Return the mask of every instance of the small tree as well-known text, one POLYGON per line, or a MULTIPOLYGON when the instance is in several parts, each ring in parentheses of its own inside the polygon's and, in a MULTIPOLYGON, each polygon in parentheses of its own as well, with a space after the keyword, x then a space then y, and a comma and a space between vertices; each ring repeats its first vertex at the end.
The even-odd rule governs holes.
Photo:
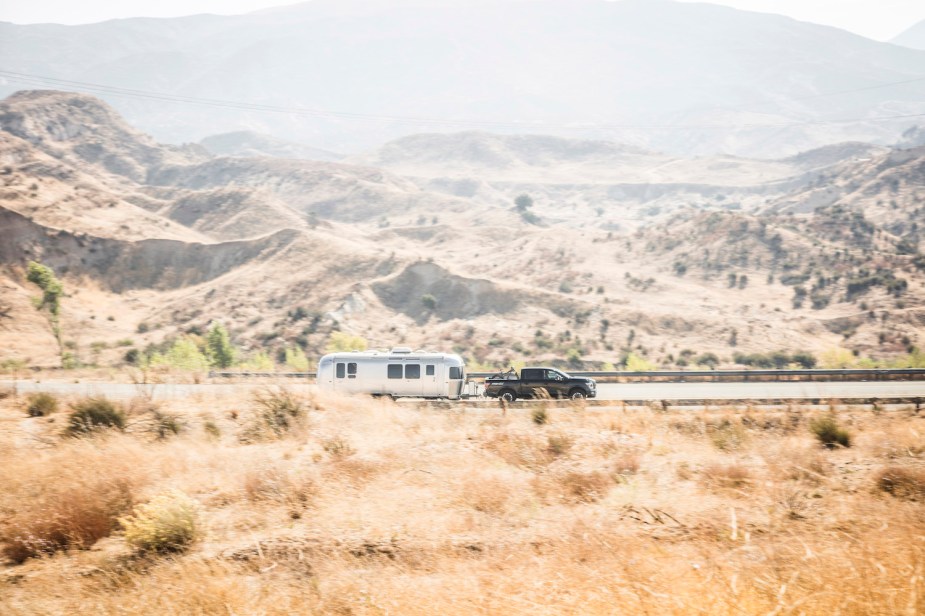
POLYGON ((275 365, 273 360, 268 353, 262 351, 258 351, 250 357, 247 361, 240 364, 240 366, 247 369, 256 371, 269 372, 275 370, 275 365))
POLYGON ((296 371, 303 372, 307 372, 309 368, 309 362, 301 348, 297 347, 285 349, 285 357, 286 365, 296 371))
POLYGON ((429 294, 424 294, 421 298, 421 302, 426 309, 432 311, 436 309, 437 304, 437 300, 433 295, 429 294))
POLYGON ((64 348, 61 335, 60 320, 61 297, 63 293, 63 286, 50 268, 34 261, 30 261, 28 265, 27 280, 37 285, 43 292, 43 296, 35 301, 36 308, 41 311, 47 309, 48 319, 57 343, 60 357, 63 365, 64 361, 64 348))
POLYGON ((360 336, 356 336, 341 332, 332 332, 325 350, 329 353, 338 352, 346 352, 355 350, 362 351, 368 349, 368 343, 366 339, 360 336))
POLYGON ((166 366, 184 371, 197 372, 207 371, 209 367, 209 360, 200 350, 195 341, 187 336, 176 340, 172 346, 165 355, 155 354, 150 361, 150 366, 166 366))
POLYGON ((655 370, 656 365, 651 362, 638 356, 634 353, 630 353, 627 357, 626 362, 626 370, 634 372, 642 372, 655 370))
POLYGON ((534 201, 530 196, 526 194, 522 194, 515 198, 514 202, 516 207, 519 212, 525 212, 534 205, 534 201))
POLYGON ((221 322, 214 322, 208 332, 206 338, 206 346, 209 362, 213 366, 224 369, 233 365, 235 360, 235 351, 230 341, 229 334, 221 322))

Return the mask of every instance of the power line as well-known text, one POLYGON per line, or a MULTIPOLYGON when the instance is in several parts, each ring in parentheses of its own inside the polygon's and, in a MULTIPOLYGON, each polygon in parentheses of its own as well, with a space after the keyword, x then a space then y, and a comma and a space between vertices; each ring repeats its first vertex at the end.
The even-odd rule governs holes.
MULTIPOLYGON (((832 120, 792 120, 762 123, 716 124, 565 123, 469 120, 442 118, 401 116, 338 111, 207 98, 142 90, 43 76, 0 69, 0 76, 14 82, 28 85, 74 89, 82 92, 163 102, 267 113, 275 113, 302 116, 416 124, 425 125, 483 128, 585 130, 621 130, 634 129, 665 130, 719 130, 754 128, 785 128, 804 125, 833 125, 863 122, 876 122, 925 117, 925 113, 903 114, 832 120)), ((791 99, 802 100, 831 96, 916 82, 925 80, 924 76, 912 79, 791 99)))

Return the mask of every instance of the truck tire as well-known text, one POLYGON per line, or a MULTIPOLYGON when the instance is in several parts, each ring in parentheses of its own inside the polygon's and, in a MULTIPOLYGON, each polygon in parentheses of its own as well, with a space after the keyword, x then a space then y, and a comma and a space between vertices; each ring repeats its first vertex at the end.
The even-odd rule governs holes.
POLYGON ((512 402, 516 401, 517 397, 516 392, 510 389, 503 389, 499 394, 499 399, 505 402, 512 402))
POLYGON ((586 398, 586 393, 583 389, 575 388, 569 391, 569 398, 574 400, 578 400, 586 398))

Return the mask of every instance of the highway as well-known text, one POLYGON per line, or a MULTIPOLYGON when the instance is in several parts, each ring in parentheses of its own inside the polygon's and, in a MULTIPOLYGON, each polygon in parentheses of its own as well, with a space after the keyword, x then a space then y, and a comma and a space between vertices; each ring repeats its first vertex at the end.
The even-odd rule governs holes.
POLYGON ((598 384, 598 398, 607 400, 686 400, 709 399, 713 400, 728 399, 777 399, 900 398, 925 397, 925 381, 883 381, 879 382, 765 382, 753 383, 650 383, 598 384))
MULTIPOLYGON (((856 399, 925 398, 925 381, 893 381, 849 382, 769 382, 701 383, 634 383, 620 384, 606 383, 598 385, 598 399, 616 401, 671 400, 768 400, 791 399, 856 399)), ((140 395, 149 395, 154 399, 166 400, 195 396, 207 397, 246 396, 252 390, 271 385, 282 385, 297 390, 308 390, 314 386, 304 381, 290 380, 274 382, 141 385, 118 383, 57 381, 51 380, 42 382, 16 381, 16 387, 19 393, 47 392, 60 395, 103 396, 119 400, 127 400, 140 395)), ((13 385, 12 381, 0 381, 0 388, 5 389, 13 385)))

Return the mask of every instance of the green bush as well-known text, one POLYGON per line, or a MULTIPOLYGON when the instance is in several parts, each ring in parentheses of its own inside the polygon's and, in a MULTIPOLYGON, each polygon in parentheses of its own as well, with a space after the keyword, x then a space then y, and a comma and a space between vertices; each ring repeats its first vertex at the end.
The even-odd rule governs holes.
POLYGON ((42 392, 36 394, 30 395, 27 401, 26 411, 30 417, 40 417, 49 415, 57 410, 58 404, 57 398, 51 394, 42 392))
POLYGON ((849 432, 843 428, 839 426, 837 420, 834 415, 827 415, 811 420, 810 425, 811 430, 819 442, 827 448, 832 449, 840 446, 846 448, 851 446, 851 436, 849 432))
POLYGON ((177 552, 185 550, 202 535, 199 528, 199 510, 196 502, 180 491, 172 491, 157 496, 149 502, 136 507, 133 515, 119 520, 125 531, 125 539, 129 545, 142 552, 177 552))
POLYGON ((110 400, 102 397, 87 398, 72 405, 72 412, 69 417, 65 433, 69 436, 78 436, 88 434, 101 429, 114 428, 120 430, 125 429, 125 414, 123 410, 110 400))

